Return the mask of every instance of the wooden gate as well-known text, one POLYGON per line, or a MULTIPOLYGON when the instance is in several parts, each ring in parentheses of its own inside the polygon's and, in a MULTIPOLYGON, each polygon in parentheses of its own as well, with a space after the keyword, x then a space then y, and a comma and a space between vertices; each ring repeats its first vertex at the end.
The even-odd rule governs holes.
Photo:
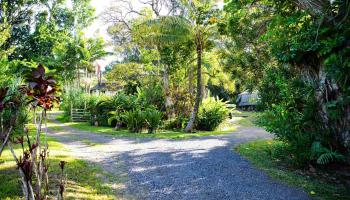
POLYGON ((89 121, 91 116, 89 112, 85 109, 77 109, 71 108, 71 121, 74 122, 87 122, 89 121))

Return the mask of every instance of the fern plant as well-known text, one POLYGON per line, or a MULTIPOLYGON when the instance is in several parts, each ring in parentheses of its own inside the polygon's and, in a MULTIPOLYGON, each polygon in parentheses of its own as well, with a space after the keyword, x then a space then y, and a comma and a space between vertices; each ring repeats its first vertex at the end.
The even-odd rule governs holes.
POLYGON ((339 162, 344 161, 345 157, 340 153, 338 151, 334 151, 323 146, 321 143, 317 141, 312 144, 311 151, 311 160, 316 160, 316 163, 322 165, 326 165, 332 162, 339 162))
POLYGON ((147 125, 148 131, 150 134, 155 132, 158 128, 161 123, 162 115, 162 113, 157 110, 153 108, 147 108, 145 112, 145 120, 147 125))
POLYGON ((145 114, 142 110, 138 109, 135 110, 126 112, 125 111, 124 119, 127 124, 127 126, 130 132, 136 133, 140 133, 142 130, 145 124, 145 114))

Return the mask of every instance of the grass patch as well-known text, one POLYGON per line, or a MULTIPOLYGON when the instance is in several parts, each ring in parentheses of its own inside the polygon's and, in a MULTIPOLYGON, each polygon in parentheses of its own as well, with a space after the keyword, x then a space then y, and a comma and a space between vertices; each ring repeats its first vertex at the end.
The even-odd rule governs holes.
POLYGON ((61 114, 57 116, 56 119, 57 120, 61 122, 61 123, 65 123, 70 121, 71 119, 69 118, 71 117, 64 114, 61 114))
POLYGON ((112 135, 118 137, 145 138, 173 139, 187 139, 195 137, 211 136, 224 134, 228 134, 236 131, 240 128, 244 128, 254 126, 253 122, 255 119, 257 114, 254 112, 234 111, 233 114, 233 119, 227 120, 219 126, 218 130, 214 131, 199 131, 192 133, 186 133, 181 131, 171 130, 159 130, 154 134, 149 134, 145 131, 141 133, 131 133, 126 129, 119 130, 115 130, 110 127, 106 127, 98 126, 100 127, 92 126, 88 123, 80 122, 69 122, 69 117, 62 115, 58 115, 55 119, 66 125, 76 129, 100 134, 107 134, 112 135))
MULTIPOLYGON (((56 187, 58 184, 57 178, 60 171, 58 163, 62 160, 66 161, 65 173, 67 178, 67 182, 65 194, 65 199, 115 199, 110 185, 105 183, 104 181, 109 175, 104 173, 102 169, 79 159, 72 157, 63 146, 63 145, 52 138, 48 136, 48 140, 50 155, 49 160, 50 164, 49 173, 51 182, 50 186, 54 194, 58 193, 56 187)), ((16 165, 10 152, 7 148, 0 158, 0 199, 21 199, 20 197, 21 191, 19 181, 20 179, 16 165)), ((15 151, 17 155, 21 155, 21 149, 19 145, 15 145, 15 151)), ((34 134, 32 130, 30 134, 34 134)))
POLYGON ((179 131, 162 130, 158 130, 157 132, 153 134, 149 134, 145 131, 141 133, 132 133, 127 130, 128 129, 116 130, 112 129, 114 128, 108 127, 100 127, 92 126, 88 123, 78 122, 69 122, 64 124, 67 125, 71 127, 76 129, 90 132, 100 134, 107 134, 112 135, 118 137, 142 138, 148 138, 171 139, 187 139, 195 137, 209 136, 232 133, 237 130, 235 127, 231 127, 231 129, 223 131, 201 131, 193 133, 187 133, 179 131))
POLYGON ((309 175, 300 170, 295 169, 289 166, 288 167, 288 162, 285 158, 289 155, 283 155, 283 149, 287 147, 283 142, 271 140, 266 140, 262 141, 255 141, 239 145, 236 149, 239 153, 249 160, 257 167, 267 172, 271 176, 288 184, 299 187, 303 188, 309 195, 315 199, 335 200, 342 199, 350 199, 350 191, 344 186, 337 185, 326 182, 319 179, 315 177, 309 175))

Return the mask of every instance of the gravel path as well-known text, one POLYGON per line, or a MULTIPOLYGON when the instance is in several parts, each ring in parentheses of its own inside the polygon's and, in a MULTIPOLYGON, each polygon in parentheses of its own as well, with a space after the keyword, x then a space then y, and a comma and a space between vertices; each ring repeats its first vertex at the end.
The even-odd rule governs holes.
POLYGON ((211 137, 205 137, 186 140, 181 140, 117 138, 108 135, 96 134, 74 129, 55 122, 62 127, 63 131, 52 131, 50 134, 66 145, 73 155, 99 165, 107 172, 123 178, 124 185, 120 185, 120 180, 115 182, 113 186, 117 194, 118 199, 142 199, 155 200, 159 199, 172 200, 188 199, 193 200, 216 200, 220 199, 255 200, 272 200, 276 199, 287 200, 309 199, 308 195, 300 190, 271 179, 263 172, 255 168, 247 161, 233 151, 232 147, 238 143, 255 139, 272 137, 266 132, 256 127, 241 130, 231 134, 211 137))

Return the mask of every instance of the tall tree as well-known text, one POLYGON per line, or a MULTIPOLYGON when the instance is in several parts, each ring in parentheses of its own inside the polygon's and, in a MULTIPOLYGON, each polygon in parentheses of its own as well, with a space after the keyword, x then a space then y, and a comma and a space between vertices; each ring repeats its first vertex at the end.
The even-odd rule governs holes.
POLYGON ((211 40, 214 34, 216 19, 217 10, 215 6, 217 1, 203 0, 194 1, 184 2, 185 7, 188 9, 187 13, 187 17, 189 20, 191 28, 191 34, 196 48, 197 58, 197 83, 195 103, 188 122, 185 129, 185 132, 190 132, 193 130, 194 126, 202 99, 203 86, 202 79, 202 61, 203 53, 210 45, 211 40))
MULTIPOLYGON (((342 152, 347 152, 350 148, 350 117, 349 84, 349 65, 350 39, 349 34, 350 18, 349 14, 350 6, 349 1, 345 0, 334 1, 326 0, 296 0, 284 1, 280 0, 268 1, 252 1, 231 1, 227 6, 232 16, 229 20, 234 20, 235 13, 246 12, 248 7, 253 12, 262 8, 269 13, 265 17, 261 15, 257 20, 261 22, 264 28, 259 34, 258 44, 264 44, 277 63, 276 67, 272 68, 272 76, 282 75, 284 79, 264 84, 277 98, 270 95, 271 99, 265 98, 267 108, 275 113, 283 115, 277 108, 285 108, 290 116, 295 116, 294 134, 302 135, 307 138, 307 148, 311 148, 312 142, 319 141, 331 149, 336 149, 342 152), (287 86, 284 91, 277 92, 270 89, 281 84, 293 83, 295 90, 289 91, 287 86), (310 117, 310 109, 314 113, 310 117)), ((285 129, 278 130, 275 126, 282 118, 270 118, 274 133, 282 135, 285 129)), ((289 124, 290 120, 283 123, 289 124)), ((291 138, 292 134, 286 137, 291 138)))
POLYGON ((97 39, 89 38, 84 38, 82 31, 74 37, 68 38, 68 40, 56 45, 53 52, 56 64, 61 67, 56 70, 63 74, 63 78, 69 81, 72 81, 76 78, 78 86, 80 83, 80 71, 83 70, 86 72, 90 72, 94 70, 94 61, 98 60, 104 57, 109 54, 105 49, 106 44, 102 38, 95 38, 97 39))
POLYGON ((211 45, 211 41, 215 28, 217 10, 215 6, 215 1, 206 1, 194 1, 188 2, 184 1, 182 2, 183 8, 183 12, 181 16, 162 16, 155 19, 147 20, 143 25, 143 29, 137 29, 138 35, 148 41, 158 44, 167 44, 171 46, 173 44, 177 41, 192 41, 194 45, 197 56, 197 89, 195 103, 185 130, 186 132, 190 132, 193 130, 195 121, 198 113, 199 107, 201 103, 203 86, 202 81, 202 62, 203 52, 211 45))
MULTIPOLYGON (((166 16, 174 16, 180 13, 181 8, 180 1, 174 0, 162 0, 140 1, 136 1, 145 6, 141 8, 135 7, 132 1, 128 1, 118 0, 118 6, 109 8, 106 13, 105 18, 107 22, 111 23, 109 30, 109 32, 117 45, 124 45, 123 51, 125 52, 125 49, 132 49, 131 51, 135 50, 140 53, 140 48, 144 48, 146 44, 149 46, 145 48, 154 48, 158 51, 160 56, 158 61, 154 63, 161 69, 164 89, 165 93, 165 105, 167 112, 169 118, 172 114, 172 103, 170 91, 170 78, 172 69, 175 64, 170 62, 171 58, 174 54, 169 54, 171 45, 167 45, 159 41, 155 42, 155 40, 147 41, 146 37, 138 37, 141 35, 133 30, 139 21, 145 21, 151 19, 155 19, 166 16)), ((136 29, 140 30, 140 26, 136 29)), ((126 51, 130 53, 130 50, 126 51)))

